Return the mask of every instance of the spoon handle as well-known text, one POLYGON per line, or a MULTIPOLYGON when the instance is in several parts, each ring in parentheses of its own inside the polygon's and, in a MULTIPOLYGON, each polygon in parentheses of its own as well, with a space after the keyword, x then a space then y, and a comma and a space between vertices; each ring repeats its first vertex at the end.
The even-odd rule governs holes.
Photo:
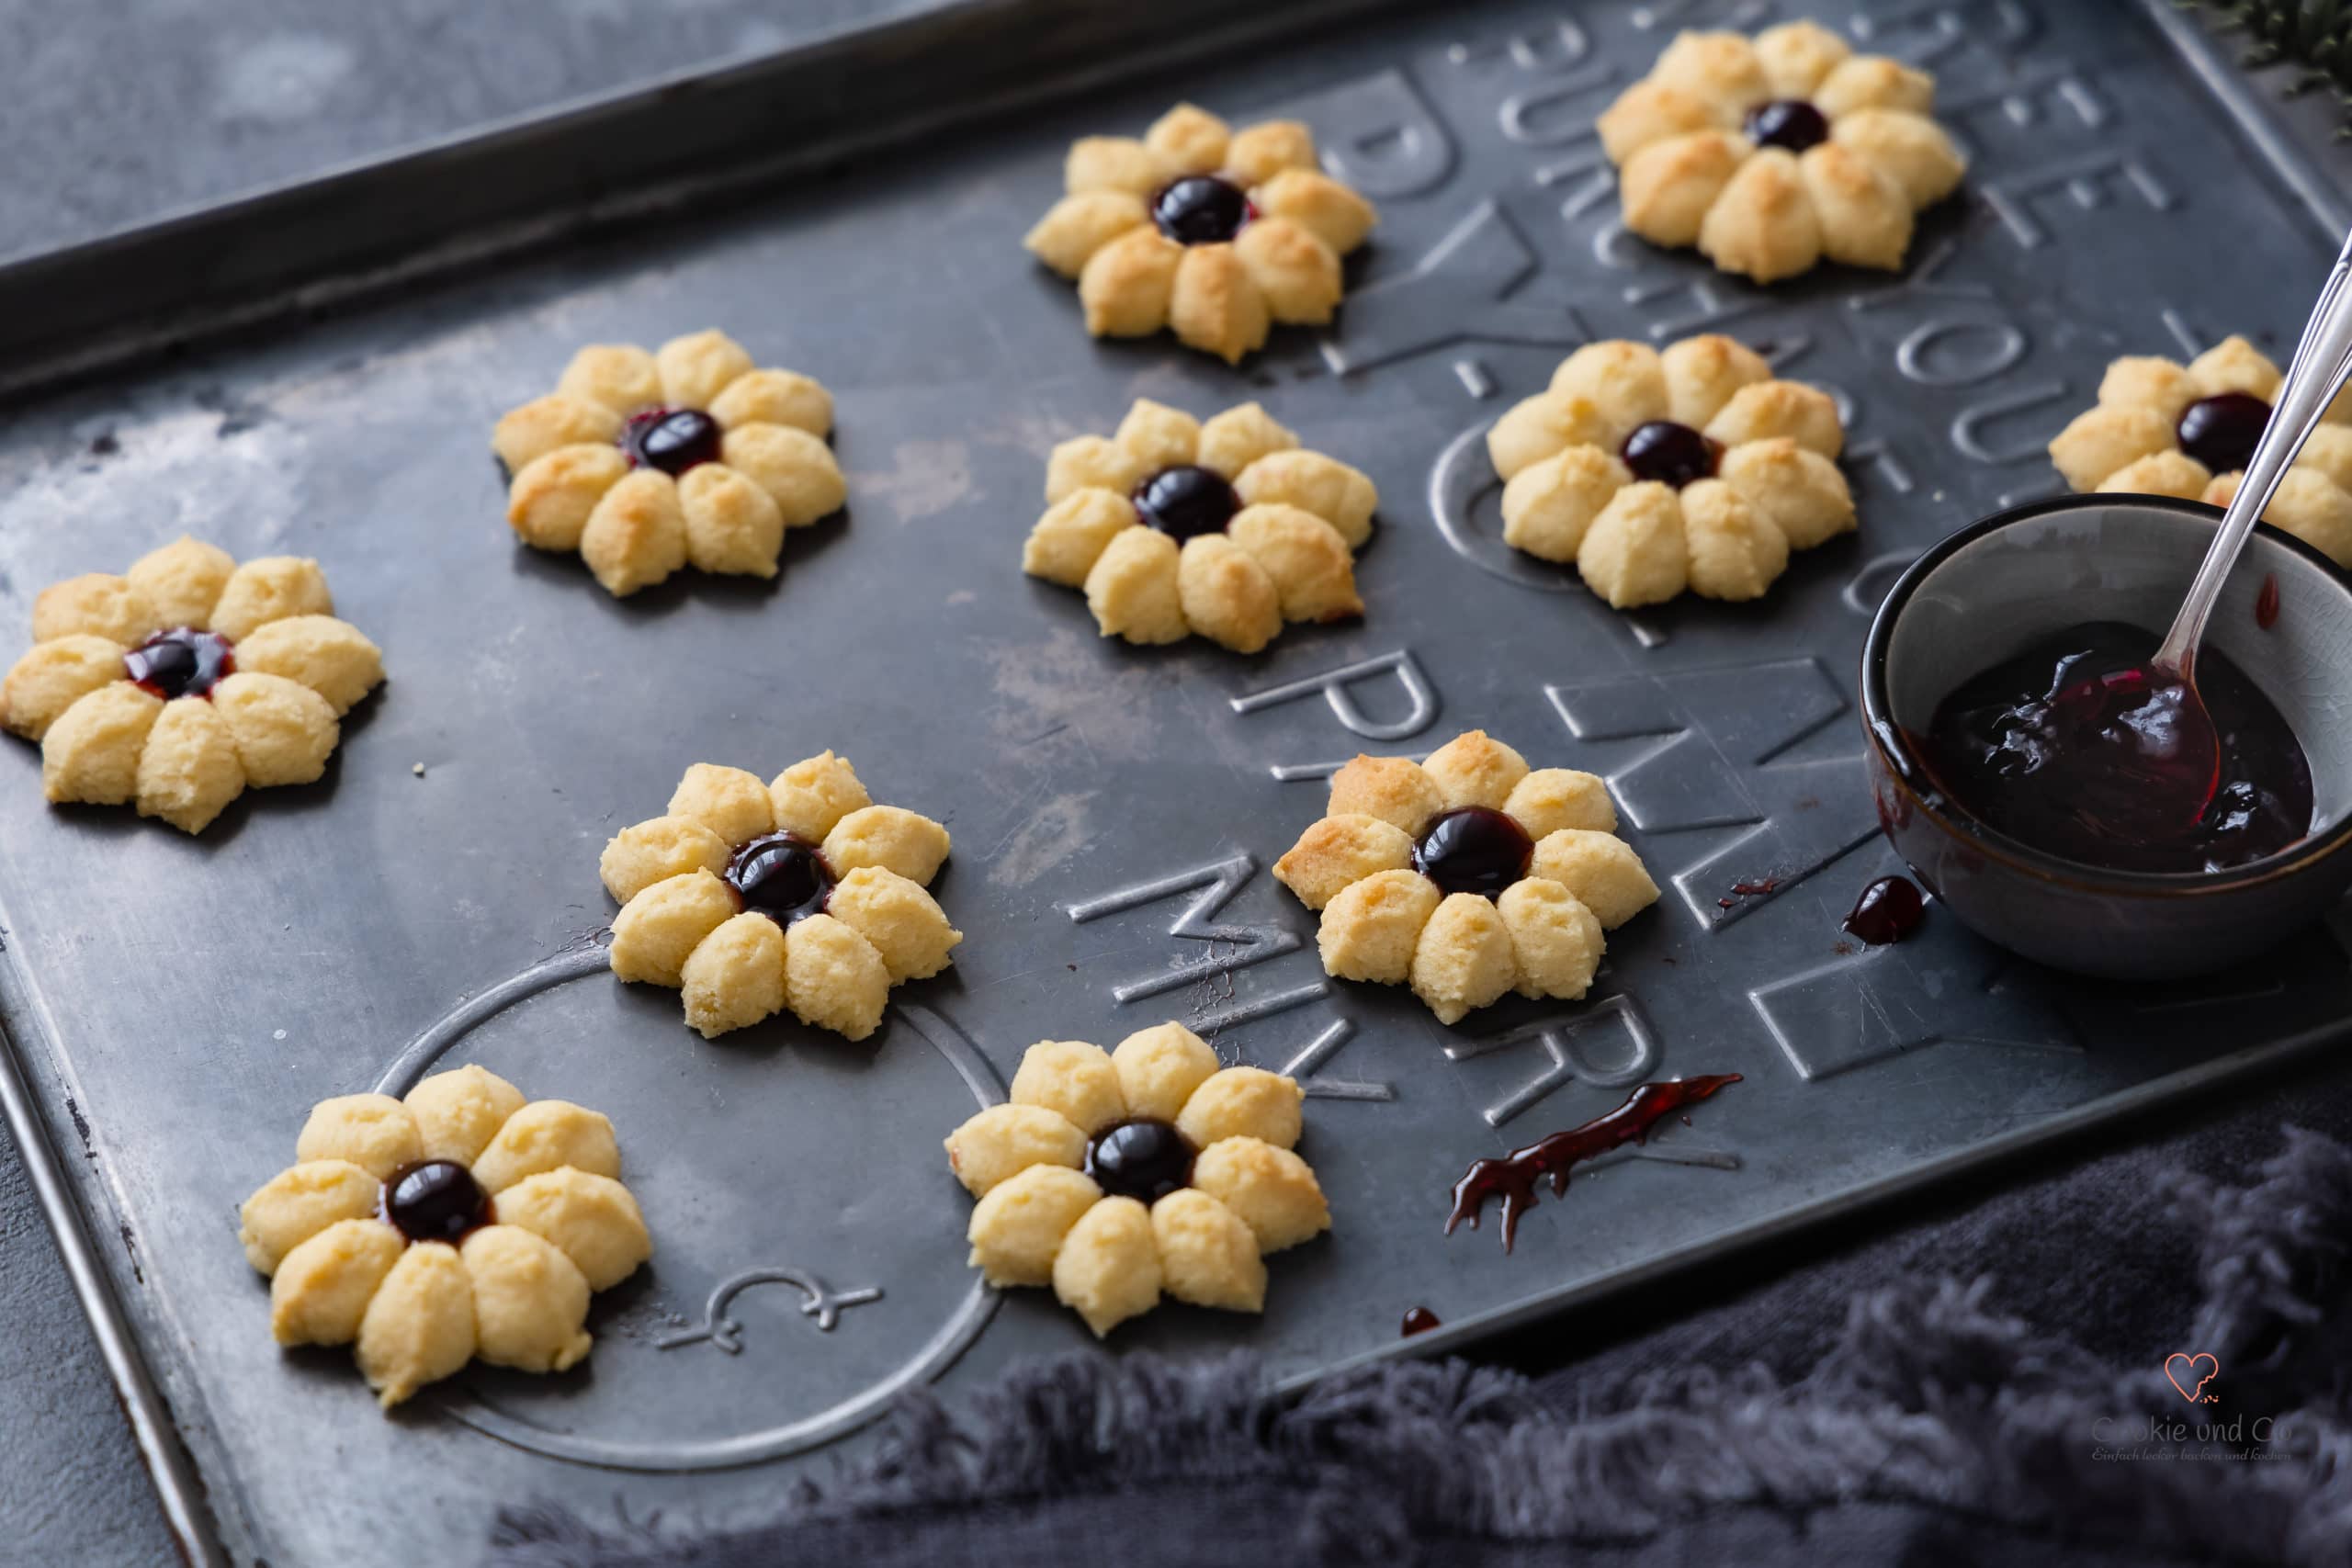
POLYGON ((2352 237, 2347 239, 2314 306, 2274 401, 2273 411, 2213 540, 2154 662, 2192 680, 2195 657, 2225 581, 2253 528, 2288 469, 2352 372, 2352 237))

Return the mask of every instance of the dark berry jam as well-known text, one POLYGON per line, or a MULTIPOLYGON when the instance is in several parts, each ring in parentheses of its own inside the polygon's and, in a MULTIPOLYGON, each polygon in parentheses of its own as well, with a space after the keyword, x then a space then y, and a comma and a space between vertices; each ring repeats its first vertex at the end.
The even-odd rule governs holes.
POLYGON ((2267 573, 2257 595, 2255 615, 2257 626, 2266 631, 2275 627, 2280 611, 2280 593, 2276 575, 2267 573))
POLYGON ((699 464, 718 460, 722 432, 716 420, 702 411, 692 409, 651 409, 629 416, 618 444, 634 466, 651 468, 675 478, 699 464))
POLYGON ((1760 146, 1777 147, 1798 154, 1828 140, 1830 129, 1826 117, 1812 103, 1800 99, 1780 99, 1761 104, 1747 113, 1742 129, 1748 139, 1760 146))
POLYGON ((1207 468, 1187 465, 1162 469, 1148 478, 1133 493, 1131 498, 1144 524, 1181 542, 1198 536, 1222 531, 1241 507, 1238 494, 1223 476, 1207 468))
POLYGON ((1660 420, 1646 423, 1635 428, 1621 446, 1621 457, 1638 480, 1664 483, 1677 490, 1715 473, 1722 447, 1695 429, 1676 422, 1660 420))
POLYGON ((1426 1305, 1418 1305, 1411 1308, 1403 1315, 1400 1331, 1402 1337, 1411 1337, 1442 1326, 1442 1320, 1426 1305))
POLYGON ((1674 1079, 1640 1085, 1619 1107, 1584 1124, 1552 1134, 1501 1157, 1477 1158, 1453 1188, 1453 1207, 1444 1229, 1449 1236, 1464 1219, 1474 1230, 1479 1227, 1484 1203, 1490 1196, 1501 1199, 1503 1250, 1512 1251, 1519 1217, 1536 1203, 1535 1186, 1540 1179, 1549 1179, 1555 1198, 1564 1196, 1571 1166, 1631 1143, 1643 1143, 1657 1120, 1707 1099, 1725 1086, 1741 1081, 1738 1074, 1674 1079))
POLYGON ((454 1161, 430 1160, 401 1168, 384 1185, 379 1214, 411 1241, 457 1243, 474 1229, 494 1223, 494 1206, 466 1167, 454 1161))
POLYGON ((236 671, 232 643, 217 634, 181 627, 154 634, 124 655, 125 676, 150 694, 168 701, 184 696, 206 696, 219 681, 236 671))
POLYGON ((1096 1134, 1088 1147, 1084 1170, 1108 1195, 1131 1197, 1148 1205, 1190 1184, 1195 1153, 1193 1144, 1173 1124, 1154 1119, 1136 1119, 1115 1123, 1096 1134))
POLYGON ((1159 191, 1152 202, 1151 212, 1155 224, 1167 238, 1185 245, 1230 242, 1257 213, 1243 189, 1228 181, 1213 175, 1192 175, 1178 179, 1159 191))
POLYGON ((737 891, 746 910, 765 914, 785 928, 824 910, 836 880, 818 846, 795 834, 780 832, 751 840, 733 854, 723 878, 737 891))
POLYGON ((2186 407, 2177 425, 2177 440, 2185 453, 2216 475, 2245 468, 2271 414, 2271 405, 2260 398, 2245 392, 2228 392, 2199 400, 2186 407))
POLYGON ((2047 852, 2096 866, 2146 873, 2194 873, 2235 867, 2276 852, 2309 833, 2314 793, 2306 755, 2283 716, 2245 673, 2211 646, 2199 656, 2198 683, 2211 726, 2198 721, 2190 693, 2150 668, 2158 635, 2121 623, 2094 623, 2060 633, 1964 682, 1940 703, 1920 750, 1938 784, 1962 807, 1990 827, 2047 852))
POLYGON ((1869 945, 1881 946, 1901 942, 1920 929, 1925 919, 1925 899, 1919 888, 1906 878, 1895 875, 1877 879, 1865 887, 1853 908, 1840 925, 1842 930, 1869 945))
POLYGON ((1425 829, 1414 849, 1414 868, 1448 894, 1466 892, 1494 898, 1525 874, 1534 842, 1516 820, 1499 810, 1469 806, 1440 814, 1425 829))

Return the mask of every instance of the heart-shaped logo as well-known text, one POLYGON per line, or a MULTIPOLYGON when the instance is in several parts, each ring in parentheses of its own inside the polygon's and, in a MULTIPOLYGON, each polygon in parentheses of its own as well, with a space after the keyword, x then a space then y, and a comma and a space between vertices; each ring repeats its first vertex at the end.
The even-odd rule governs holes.
POLYGON ((2192 1354, 2176 1353, 2167 1358, 2164 1367, 2167 1379, 2186 1400, 2196 1403, 2206 1384, 2219 1374, 2218 1360, 2211 1353, 2192 1354))

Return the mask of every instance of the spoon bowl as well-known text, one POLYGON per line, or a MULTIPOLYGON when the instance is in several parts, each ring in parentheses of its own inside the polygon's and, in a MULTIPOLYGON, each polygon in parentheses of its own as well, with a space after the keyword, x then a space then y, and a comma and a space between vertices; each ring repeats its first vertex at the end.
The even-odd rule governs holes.
POLYGON ((1934 546, 1899 579, 1879 608, 1864 649, 1860 693, 1871 786, 1882 827, 1919 879, 1962 924, 2028 958, 2077 973, 2131 979, 2174 979, 2224 967, 2268 948, 2324 915, 2352 885, 2352 581, 2311 547, 2267 525, 2252 529, 2242 563, 2218 593, 2206 635, 2278 707, 2301 741, 2311 768, 2314 806, 2310 835, 2278 853, 2225 871, 2183 874, 2119 871, 2064 859, 2019 841, 1981 821, 1937 787, 1918 747, 1944 697, 1973 674, 2057 632, 2087 621, 2121 621, 2154 630, 2168 622, 2212 540, 2219 510, 2192 501, 2098 494, 2033 502, 1981 520, 1934 546))

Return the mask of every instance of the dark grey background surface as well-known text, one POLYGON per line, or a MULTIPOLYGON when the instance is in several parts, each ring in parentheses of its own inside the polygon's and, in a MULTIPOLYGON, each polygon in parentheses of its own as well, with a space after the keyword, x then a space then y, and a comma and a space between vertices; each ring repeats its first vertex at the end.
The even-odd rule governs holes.
MULTIPOLYGON (((481 7, 435 0, 390 0, 371 7, 324 9, 277 0, 99 0, 67 9, 0 0, 0 140, 12 150, 0 173, 0 260, 43 251, 170 212, 587 94, 830 31, 860 16, 919 10, 923 0, 809 0, 767 6, 732 0, 663 6, 651 0, 481 7)), ((0 1145, 0 1559, 99 1564, 166 1562, 173 1555, 107 1383, 12 1152, 0 1145)), ((2329 109, 2314 100, 2291 116, 2314 145, 2333 128, 2329 109)), ((2352 174, 2352 155, 2335 152, 2332 167, 2352 174)))

